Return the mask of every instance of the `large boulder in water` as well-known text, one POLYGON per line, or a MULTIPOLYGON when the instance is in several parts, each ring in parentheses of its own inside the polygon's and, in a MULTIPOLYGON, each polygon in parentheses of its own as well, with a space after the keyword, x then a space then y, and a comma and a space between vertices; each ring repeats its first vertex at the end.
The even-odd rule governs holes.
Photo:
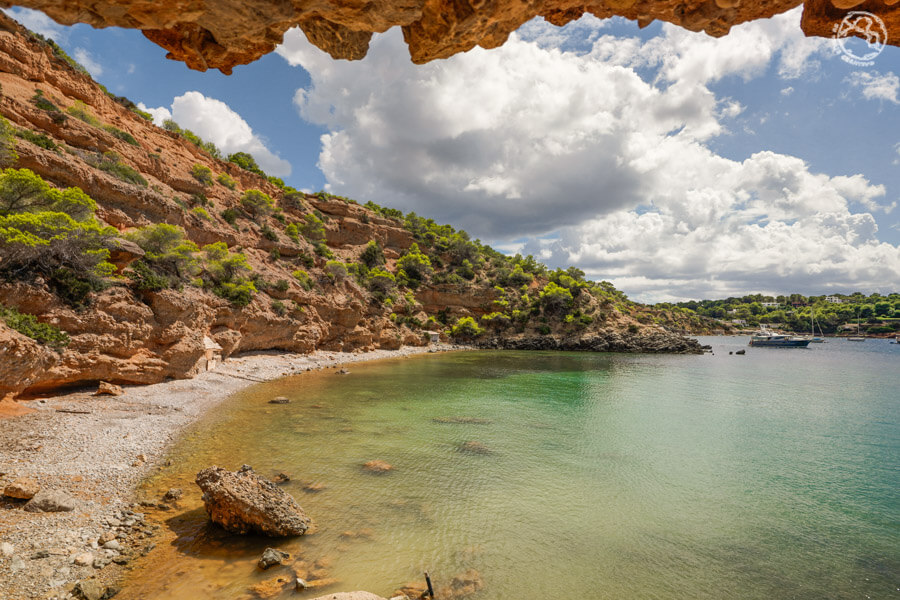
POLYGON ((253 532, 275 537, 304 535, 312 521, 291 496, 271 482, 256 475, 250 466, 244 465, 236 473, 214 466, 204 469, 197 474, 196 483, 203 492, 203 500, 210 519, 232 533, 245 534, 253 532))

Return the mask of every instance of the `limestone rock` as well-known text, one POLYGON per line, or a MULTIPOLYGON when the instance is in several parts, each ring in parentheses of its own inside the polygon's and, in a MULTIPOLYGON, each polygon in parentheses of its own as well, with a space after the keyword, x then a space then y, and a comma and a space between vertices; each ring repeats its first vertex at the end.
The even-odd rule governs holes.
POLYGON ((74 510, 75 506, 75 502, 73 498, 61 490, 48 490, 42 489, 24 505, 24 510, 30 512, 66 512, 74 510))
POLYGON ((98 388, 94 395, 96 396, 105 395, 120 396, 125 393, 122 387, 105 381, 100 381, 98 388))
POLYGON ((41 489, 37 481, 32 478, 26 477, 20 477, 15 480, 4 488, 3 495, 12 498, 28 500, 32 499, 41 489))
POLYGON ((253 532, 275 537, 304 535, 310 526, 311 521, 294 499, 273 483, 256 475, 248 465, 235 472, 214 466, 198 472, 196 482, 203 492, 203 500, 210 519, 232 533, 245 534, 253 532))
POLYGON ((78 583, 73 590, 78 598, 85 600, 101 600, 104 596, 106 589, 101 583, 95 580, 85 580, 78 583))
MULTIPOLYGON (((311 42, 335 58, 355 60, 365 57, 372 34, 400 25, 414 63, 423 63, 469 50, 475 47, 494 48, 503 44, 511 33, 538 15, 559 27, 587 13, 603 18, 618 16, 637 21, 642 28, 657 19, 717 37, 727 34, 734 25, 782 13, 801 4, 803 0, 772 0, 765 2, 740 2, 736 0, 710 0, 686 3, 680 0, 504 0, 492 3, 445 0, 407 0, 403 2, 275 2, 271 0, 220 0, 192 5, 189 11, 173 0, 67 0, 6 0, 3 5, 15 4, 41 10, 62 24, 86 23, 96 27, 123 27, 140 29, 147 38, 169 51, 168 58, 184 61, 189 67, 203 71, 213 68, 229 74, 234 66, 249 63, 274 50, 288 29, 299 25, 311 42)), ((894 1, 806 0, 802 28, 809 35, 831 36, 831 27, 850 6, 882 14, 890 22, 900 14, 894 1)), ((897 44, 896 35, 888 43, 897 44)))
POLYGON ((81 553, 75 556, 73 560, 74 564, 81 566, 87 566, 92 564, 94 560, 94 555, 89 552, 84 552, 86 553, 81 553))

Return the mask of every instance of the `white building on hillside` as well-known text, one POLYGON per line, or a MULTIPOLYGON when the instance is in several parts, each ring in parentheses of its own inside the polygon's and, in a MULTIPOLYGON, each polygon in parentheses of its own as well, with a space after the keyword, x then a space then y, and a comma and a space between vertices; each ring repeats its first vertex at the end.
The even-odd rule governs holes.
POLYGON ((840 304, 844 303, 842 299, 836 296, 826 296, 825 299, 826 302, 834 304, 840 304))

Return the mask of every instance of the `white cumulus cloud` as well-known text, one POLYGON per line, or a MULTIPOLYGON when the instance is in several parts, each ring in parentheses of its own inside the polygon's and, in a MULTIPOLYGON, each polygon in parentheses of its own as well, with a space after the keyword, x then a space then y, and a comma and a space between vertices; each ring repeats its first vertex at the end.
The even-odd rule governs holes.
POLYGON ((93 57, 89 51, 78 46, 73 52, 73 58, 79 63, 84 66, 93 78, 97 78, 102 76, 103 70, 102 65, 93 57))
POLYGON ((892 72, 882 75, 876 72, 858 71, 845 80, 855 87, 860 88, 862 95, 865 99, 887 101, 896 104, 900 104, 900 98, 897 97, 900 92, 900 77, 892 72))
POLYGON ((731 98, 718 98, 709 86, 729 76, 752 80, 773 67, 782 80, 812 75, 826 46, 801 35, 798 11, 741 26, 721 40, 664 25, 662 35, 647 41, 607 35, 604 23, 593 18, 579 22, 580 42, 561 48, 559 30, 536 20, 497 50, 479 49, 422 66, 411 65, 398 32, 376 36, 364 62, 334 61, 311 45, 298 30, 289 32, 277 53, 310 73, 311 85, 297 91, 294 101, 302 118, 329 130, 322 138, 319 165, 334 192, 424 214, 460 226, 509 248, 519 247, 556 265, 573 264, 647 299, 704 296, 749 290, 794 289, 837 282, 878 289, 900 269, 900 248, 879 241, 873 211, 887 211, 884 188, 859 175, 832 176, 815 172, 800 158, 759 149, 743 161, 724 157, 711 151, 707 143, 728 131, 721 121, 738 117, 744 108, 731 98))
POLYGON ((210 98, 197 91, 189 91, 175 98, 169 108, 163 107, 148 108, 140 102, 139 108, 148 112, 154 117, 154 123, 161 125, 165 119, 172 119, 185 129, 189 129, 205 140, 213 143, 224 153, 246 152, 253 155, 262 169, 268 174, 283 177, 290 175, 291 165, 267 147, 264 140, 258 136, 244 119, 224 102, 214 98, 210 98))
POLYGON ((22 7, 15 7, 7 9, 3 9, 6 14, 17 21, 30 30, 52 39, 57 42, 61 42, 67 39, 67 29, 53 20, 42 12, 22 7))

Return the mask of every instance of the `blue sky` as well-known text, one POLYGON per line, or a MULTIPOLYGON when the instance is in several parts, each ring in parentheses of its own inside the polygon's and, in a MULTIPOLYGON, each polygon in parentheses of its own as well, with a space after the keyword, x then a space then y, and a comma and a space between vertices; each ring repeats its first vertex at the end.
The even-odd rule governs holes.
POLYGON ((411 65, 398 31, 376 36, 368 58, 358 62, 334 61, 310 45, 299 31, 289 32, 278 51, 227 75, 191 71, 135 31, 58 26, 38 13, 12 8, 11 14, 33 29, 51 36, 110 89, 175 120, 228 151, 251 150, 265 168, 300 189, 328 191, 420 213, 461 227, 504 250, 531 252, 552 265, 576 264, 598 279, 609 279, 631 296, 649 302, 757 292, 802 292, 897 291, 900 282, 900 48, 889 46, 867 67, 844 63, 829 40, 803 38, 797 12, 740 26, 720 41, 657 23, 641 31, 629 21, 584 18, 560 30, 538 20, 527 24, 499 50, 480 50, 422 66, 411 65))

